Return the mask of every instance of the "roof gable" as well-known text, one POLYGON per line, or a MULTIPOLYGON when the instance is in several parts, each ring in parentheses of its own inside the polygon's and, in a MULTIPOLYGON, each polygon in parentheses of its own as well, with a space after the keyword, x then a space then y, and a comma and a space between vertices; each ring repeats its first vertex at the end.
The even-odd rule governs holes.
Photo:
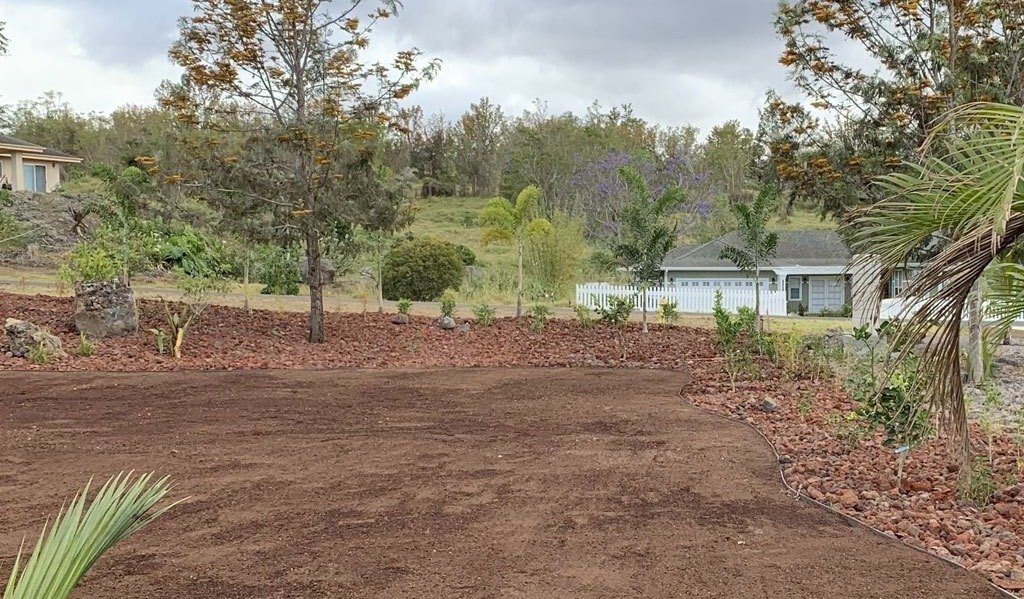
MULTIPOLYGON (((778 231, 779 241, 776 253, 766 266, 788 267, 797 266, 846 266, 850 259, 850 252, 842 238, 835 231, 810 230, 806 231, 778 231)), ((667 254, 663 264, 664 268, 681 269, 693 268, 733 270, 736 266, 731 262, 720 258, 721 250, 727 246, 745 247, 737 232, 733 231, 715 240, 699 246, 679 246, 667 254)))
POLYGON ((37 151, 43 151, 43 147, 9 135, 0 134, 0 146, 14 146, 18 147, 31 148, 37 151))

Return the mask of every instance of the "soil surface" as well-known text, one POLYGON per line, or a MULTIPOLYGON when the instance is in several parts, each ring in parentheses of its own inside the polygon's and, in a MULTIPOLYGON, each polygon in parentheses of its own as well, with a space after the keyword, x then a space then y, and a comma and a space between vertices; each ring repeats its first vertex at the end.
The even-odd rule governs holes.
POLYGON ((393 370, 148 373, 4 373, 0 401, 0 563, 9 564, 23 537, 32 537, 68 496, 88 479, 132 468, 171 474, 178 485, 171 495, 192 498, 106 555, 87 578, 79 595, 92 598, 200 597, 209 599, 265 597, 437 598, 756 597, 786 598, 999 597, 981 578, 845 523, 782 493, 774 455, 754 430, 686 405, 676 393, 690 378, 681 372, 591 369, 393 370))

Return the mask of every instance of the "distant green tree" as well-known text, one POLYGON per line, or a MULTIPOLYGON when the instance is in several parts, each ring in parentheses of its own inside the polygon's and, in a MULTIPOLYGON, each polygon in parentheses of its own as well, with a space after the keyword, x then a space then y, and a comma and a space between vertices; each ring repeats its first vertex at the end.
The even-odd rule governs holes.
POLYGON ((677 225, 668 226, 668 216, 684 201, 685 191, 679 186, 669 186, 657 197, 653 197, 647 182, 637 169, 627 166, 620 169, 619 174, 630 195, 630 200, 621 208, 619 216, 619 241, 613 248, 613 255, 630 273, 632 278, 642 289, 643 332, 648 332, 646 302, 648 287, 662 279, 662 263, 666 254, 671 250, 676 241, 677 225))
POLYGON ((774 213, 778 195, 777 187, 765 186, 751 204, 736 204, 733 209, 738 225, 737 233, 744 247, 727 246, 721 250, 720 257, 734 263, 741 271, 752 273, 754 279, 755 295, 755 310, 758 333, 763 332, 763 323, 761 311, 761 297, 760 276, 761 268, 767 264, 775 254, 778 246, 778 234, 767 230, 767 225, 774 213))
POLYGON ((524 256, 527 239, 534 234, 549 231, 551 227, 550 221, 536 216, 541 192, 536 186, 531 185, 522 190, 518 195, 515 202, 502 198, 493 198, 483 210, 481 221, 489 227, 484 234, 484 243, 499 241, 512 243, 516 246, 517 262, 517 286, 516 317, 521 319, 524 287, 524 256))

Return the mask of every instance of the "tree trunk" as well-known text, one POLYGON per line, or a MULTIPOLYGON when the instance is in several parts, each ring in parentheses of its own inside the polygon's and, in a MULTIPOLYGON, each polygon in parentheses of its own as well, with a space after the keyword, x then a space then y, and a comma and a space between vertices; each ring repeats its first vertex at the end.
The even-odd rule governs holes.
POLYGON ((323 286, 319 241, 319 237, 312 214, 306 216, 306 253, 308 268, 308 282, 310 294, 309 335, 308 342, 313 343, 323 343, 325 339, 324 323, 323 286))
POLYGON ((377 242, 376 271, 375 275, 376 285, 376 289, 378 304, 378 314, 384 314, 384 304, 382 280, 383 241, 379 236, 377 242))
POLYGON ((981 293, 979 284, 976 280, 968 299, 968 348, 969 372, 971 383, 980 384, 984 381, 984 364, 982 330, 983 321, 981 311, 981 293))
POLYGON ((761 313, 761 299, 760 276, 760 270, 758 265, 755 265, 754 273, 755 293, 755 305, 756 327, 759 334, 763 333, 763 323, 761 313))
POLYGON ((647 311, 647 284, 646 282, 642 284, 642 332, 647 335, 648 332, 647 311))
POLYGON ((524 267, 523 269, 524 251, 523 243, 520 239, 518 243, 517 270, 517 288, 516 311, 516 316, 517 320, 521 319, 522 313, 522 302, 524 290, 524 267))
POLYGON ((247 245, 245 252, 243 267, 243 283, 244 309, 246 314, 251 316, 252 312, 250 301, 250 251, 247 245))

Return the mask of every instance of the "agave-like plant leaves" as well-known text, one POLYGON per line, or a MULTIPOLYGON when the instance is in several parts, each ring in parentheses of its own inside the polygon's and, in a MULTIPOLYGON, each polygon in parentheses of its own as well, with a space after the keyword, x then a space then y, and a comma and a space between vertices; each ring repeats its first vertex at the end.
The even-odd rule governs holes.
MULTIPOLYGON (((905 354, 923 343, 920 369, 930 374, 921 378, 925 393, 932 399, 932 407, 959 437, 964 455, 970 453, 960 360, 960 340, 962 320, 969 295, 993 263, 1010 253, 1024 236, 1024 108, 1000 104, 974 103, 954 109, 939 122, 926 141, 921 161, 878 181, 887 199, 852 215, 845 228, 854 250, 880 256, 882 271, 879 282, 887 280, 892 271, 905 265, 923 248, 939 249, 905 290, 903 296, 917 300, 907 304, 896 341, 905 354)), ((1024 288, 1011 285, 989 295, 989 312, 1003 319, 1019 317, 1021 306, 1020 290, 1024 288)), ((880 284, 874 291, 880 300, 880 284)))
POLYGON ((87 507, 90 482, 60 512, 49 527, 44 527, 31 555, 22 566, 24 546, 16 558, 2 599, 62 599, 68 597, 87 572, 104 553, 118 542, 145 526, 182 501, 176 502, 159 509, 153 509, 171 489, 168 476, 154 481, 152 472, 134 478, 132 472, 117 474, 105 483, 87 507))

